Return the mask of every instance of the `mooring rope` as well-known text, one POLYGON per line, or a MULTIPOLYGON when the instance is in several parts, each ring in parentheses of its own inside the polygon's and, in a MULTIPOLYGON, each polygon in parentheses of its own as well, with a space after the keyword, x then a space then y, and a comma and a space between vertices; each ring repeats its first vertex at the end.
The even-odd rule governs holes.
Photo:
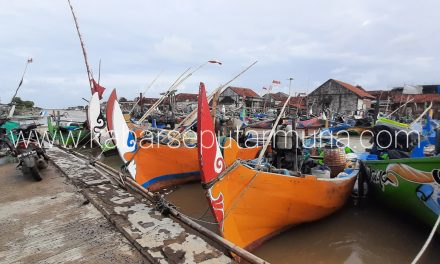
POLYGON ((235 208, 240 200, 241 200, 244 195, 251 186, 254 181, 260 173, 262 171, 257 171, 250 181, 246 186, 239 194, 237 198, 235 198, 232 204, 230 209, 226 212, 225 213, 224 217, 222 221, 222 225, 224 222, 227 218, 232 210, 235 209, 235 208))
POLYGON ((423 246, 417 255, 411 263, 412 264, 418 263, 419 260, 423 254, 425 252, 431 241, 440 223, 440 214, 435 223, 428 238, 423 246))
POLYGON ((197 219, 201 220, 203 217, 204 219, 204 217, 210 208, 210 206, 207 206, 205 210, 201 216, 197 217, 197 219))
POLYGON ((218 225, 218 223, 217 222, 213 222, 199 219, 189 216, 185 214, 181 213, 181 214, 190 219, 194 221, 203 223, 213 225, 218 225))

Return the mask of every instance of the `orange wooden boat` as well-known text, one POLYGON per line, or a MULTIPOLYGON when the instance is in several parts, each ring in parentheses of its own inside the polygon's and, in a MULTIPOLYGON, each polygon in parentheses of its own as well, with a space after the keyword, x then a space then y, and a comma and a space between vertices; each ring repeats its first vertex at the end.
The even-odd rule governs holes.
MULTIPOLYGON (((200 180, 199 166, 196 146, 191 147, 183 144, 179 146, 171 146, 164 144, 151 143, 151 141, 137 141, 145 131, 133 124, 127 124, 119 105, 116 93, 114 89, 107 103, 107 118, 108 130, 112 132, 120 156, 132 177, 141 185, 151 191, 157 191, 165 188, 182 184, 192 181, 200 180)), ((234 162, 237 158, 244 159, 254 159, 261 148, 248 148, 244 149, 239 147, 235 140, 231 139, 226 139, 224 145, 224 155, 234 162)))
POLYGON ((292 176, 284 169, 285 174, 260 171, 252 167, 243 161, 235 161, 232 165, 224 160, 216 142, 213 124, 209 111, 209 107, 203 83, 201 83, 199 94, 198 119, 198 138, 199 160, 201 168, 202 183, 204 187, 214 215, 224 238, 239 246, 250 250, 272 236, 291 226, 320 219, 334 212, 343 206, 351 193, 358 171, 353 170, 351 174, 341 174, 334 178, 319 178, 312 175, 292 176))

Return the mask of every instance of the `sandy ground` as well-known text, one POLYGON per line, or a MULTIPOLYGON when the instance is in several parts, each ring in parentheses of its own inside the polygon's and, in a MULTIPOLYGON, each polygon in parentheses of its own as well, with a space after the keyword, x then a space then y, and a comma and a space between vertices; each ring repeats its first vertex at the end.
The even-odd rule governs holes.
POLYGON ((29 176, 22 175, 21 171, 15 168, 16 164, 5 164, 0 166, 0 263, 147 263, 144 258, 102 215, 95 207, 87 203, 82 194, 78 193, 76 188, 51 165, 42 174, 43 178, 42 182, 36 182, 29 176))

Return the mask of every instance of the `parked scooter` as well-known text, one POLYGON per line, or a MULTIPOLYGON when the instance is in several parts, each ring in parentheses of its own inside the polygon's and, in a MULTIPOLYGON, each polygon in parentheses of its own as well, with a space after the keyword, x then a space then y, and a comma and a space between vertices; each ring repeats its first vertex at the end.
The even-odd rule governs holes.
POLYGON ((39 170, 47 168, 48 164, 47 162, 49 159, 43 147, 40 133, 36 130, 37 126, 36 124, 32 124, 28 125, 22 125, 18 128, 11 130, 17 140, 15 143, 10 141, 4 130, 1 136, 0 140, 3 144, 8 146, 10 150, 11 155, 18 158, 19 162, 17 167, 21 167, 23 174, 30 174, 37 182, 42 180, 39 170))

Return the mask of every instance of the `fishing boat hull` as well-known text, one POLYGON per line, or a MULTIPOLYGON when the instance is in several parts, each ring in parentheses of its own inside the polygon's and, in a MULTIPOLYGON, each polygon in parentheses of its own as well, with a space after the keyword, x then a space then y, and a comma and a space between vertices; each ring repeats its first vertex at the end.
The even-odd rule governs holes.
POLYGON ((304 128, 318 128, 322 126, 322 120, 319 120, 321 119, 317 117, 306 120, 301 120, 297 121, 297 128, 303 129, 304 128))
POLYGON ((258 172, 251 168, 241 164, 238 164, 233 168, 209 190, 210 196, 218 199, 222 198, 223 212, 224 212, 222 229, 224 237, 238 246, 251 250, 272 236, 292 226, 321 219, 333 213, 344 205, 352 191, 356 177, 328 179, 320 179, 314 176, 296 177, 265 172, 258 172))
MULTIPOLYGON (((196 147, 172 147, 165 144, 158 144, 146 142, 136 155, 133 154, 136 165, 136 176, 135 180, 145 188, 151 191, 157 191, 195 181, 200 181, 200 175, 197 151, 196 147)), ((254 148, 248 149, 240 148, 232 139, 228 139, 225 143, 226 148, 224 150, 225 155, 229 163, 233 163, 237 158, 242 159, 251 159, 255 158, 260 148, 254 148)), ((127 160, 131 159, 131 154, 127 154, 123 157, 127 160)))
POLYGON ((17 137, 13 132, 12 134, 12 130, 18 128, 20 125, 20 123, 8 120, 9 121, 4 122, 0 127, 0 128, 4 128, 6 132, 6 134, 11 142, 17 142, 17 137))
POLYGON ((110 137, 107 126, 106 125, 106 121, 102 113, 100 104, 99 93, 95 91, 89 101, 89 106, 87 110, 87 118, 91 134, 91 137, 96 144, 100 147, 102 151, 105 156, 109 156, 117 154, 113 141, 110 137))
MULTIPOLYGON (((135 138, 139 138, 142 134, 143 130, 131 124, 127 124, 124 118, 121 110, 116 100, 117 96, 115 91, 113 91, 108 101, 107 109, 108 129, 112 131, 119 154, 124 163, 128 165, 128 170, 135 181, 147 189, 154 192, 166 188, 200 180, 200 175, 197 150, 195 145, 191 146, 181 143, 177 146, 156 143, 146 140, 137 143, 135 138)), ((226 140, 224 153, 230 160, 255 158, 260 149, 259 147, 246 149, 239 148, 235 140, 226 140)))
MULTIPOLYGON (((137 165, 136 168, 136 175, 135 180, 145 188, 151 191, 158 191, 168 187, 175 186, 198 180, 200 179, 199 168, 197 160, 197 151, 193 148, 183 147, 173 148, 167 145, 151 143, 146 143, 151 145, 138 151, 134 157, 137 165)), ((128 160, 131 158, 129 153, 123 157, 128 160)))
POLYGON ((440 214, 440 157, 428 157, 424 158, 411 158, 387 160, 375 160, 365 161, 370 194, 383 203, 392 208, 400 211, 417 218, 428 225, 432 226, 440 214))
POLYGON ((85 141, 89 137, 90 133, 88 129, 82 126, 75 126, 65 125, 67 126, 62 125, 58 126, 54 124, 51 117, 47 117, 48 129, 48 133, 51 139, 51 140, 58 141, 59 144, 65 147, 79 147, 78 144, 85 141))
MULTIPOLYGON (((223 237, 237 246, 251 250, 267 239, 291 226, 320 219, 334 212, 343 206, 351 193, 359 170, 351 170, 351 172, 338 174, 337 178, 320 178, 310 175, 293 176, 288 170, 279 169, 275 173, 261 170, 248 166, 254 162, 235 161, 231 166, 227 159, 223 159, 219 144, 217 144, 213 122, 211 118, 209 104, 206 97, 205 85, 201 83, 199 88, 198 117, 198 146, 202 183, 214 216, 223 237)), ((261 160, 262 154, 256 164, 258 169, 261 160)), ((286 103, 281 111, 281 114, 285 109, 286 103)), ((267 164, 262 168, 269 168, 267 164)))

